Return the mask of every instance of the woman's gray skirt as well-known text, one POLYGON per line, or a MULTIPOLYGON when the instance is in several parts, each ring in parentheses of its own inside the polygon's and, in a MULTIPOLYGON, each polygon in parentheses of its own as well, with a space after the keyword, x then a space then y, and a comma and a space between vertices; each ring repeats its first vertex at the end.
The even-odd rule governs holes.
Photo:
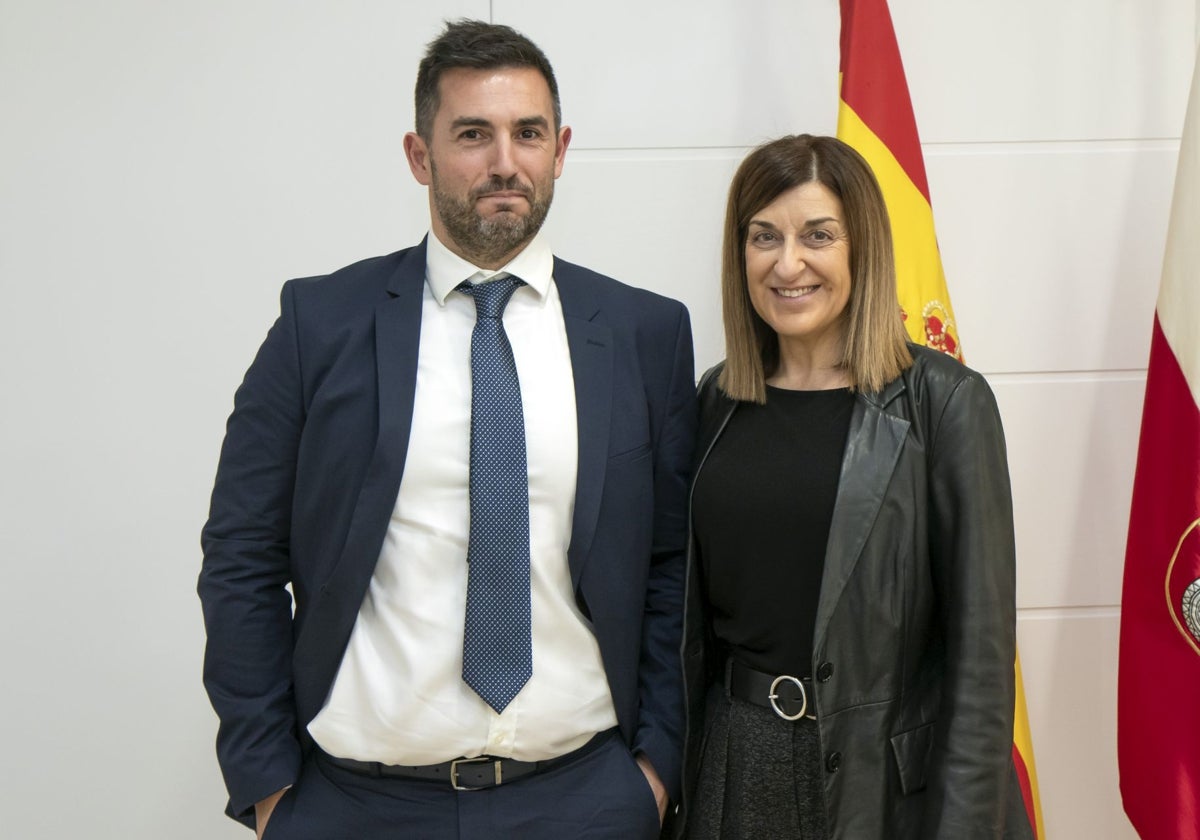
POLYGON ((691 840, 825 840, 827 836, 822 789, 823 769, 816 721, 805 719, 791 723, 779 717, 772 710, 729 697, 723 687, 715 686, 707 696, 705 736, 697 787, 685 835, 691 840))

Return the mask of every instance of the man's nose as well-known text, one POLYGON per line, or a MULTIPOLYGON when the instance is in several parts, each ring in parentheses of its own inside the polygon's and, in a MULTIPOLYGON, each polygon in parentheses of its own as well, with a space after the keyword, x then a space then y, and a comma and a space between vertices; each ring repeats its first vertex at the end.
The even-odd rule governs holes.
POLYGON ((517 169, 514 155, 515 149, 512 140, 506 137, 501 137, 494 143, 489 175, 507 179, 516 173, 517 169))

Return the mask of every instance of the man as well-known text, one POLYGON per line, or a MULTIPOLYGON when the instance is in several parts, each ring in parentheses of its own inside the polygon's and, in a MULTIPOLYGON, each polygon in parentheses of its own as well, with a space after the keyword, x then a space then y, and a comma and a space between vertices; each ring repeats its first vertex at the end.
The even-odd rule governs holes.
POLYGON ((230 795, 229 814, 273 838, 478 837, 652 837, 679 786, 682 704, 678 661, 688 465, 695 428, 690 324, 683 306, 556 259, 540 234, 572 133, 561 124, 557 82, 537 46, 507 27, 460 20, 429 45, 416 80, 416 130, 403 140, 412 175, 430 191, 431 235, 413 248, 284 285, 281 312, 237 392, 214 488, 199 586, 208 634, 204 681, 220 720, 218 754, 230 795))

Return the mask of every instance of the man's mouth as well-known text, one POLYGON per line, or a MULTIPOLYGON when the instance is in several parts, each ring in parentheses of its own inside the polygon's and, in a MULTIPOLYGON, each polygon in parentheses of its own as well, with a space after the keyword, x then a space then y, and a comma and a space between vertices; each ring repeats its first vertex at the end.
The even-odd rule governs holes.
POLYGON ((528 196, 524 193, 519 191, 501 191, 499 192, 485 192, 478 197, 482 199, 507 200, 523 199, 528 200, 528 196))

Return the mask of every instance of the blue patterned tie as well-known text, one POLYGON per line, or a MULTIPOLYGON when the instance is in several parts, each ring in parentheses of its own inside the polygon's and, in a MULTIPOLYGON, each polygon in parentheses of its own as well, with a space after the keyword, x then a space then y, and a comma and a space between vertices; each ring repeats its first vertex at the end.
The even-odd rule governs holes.
POLYGON ((469 570, 464 630, 463 679, 491 707, 501 713, 532 675, 528 482, 524 422, 519 382, 513 353, 501 320, 505 305, 522 281, 509 275, 472 286, 466 282, 457 288, 475 299, 477 316, 471 339, 472 395, 471 405, 469 570))

